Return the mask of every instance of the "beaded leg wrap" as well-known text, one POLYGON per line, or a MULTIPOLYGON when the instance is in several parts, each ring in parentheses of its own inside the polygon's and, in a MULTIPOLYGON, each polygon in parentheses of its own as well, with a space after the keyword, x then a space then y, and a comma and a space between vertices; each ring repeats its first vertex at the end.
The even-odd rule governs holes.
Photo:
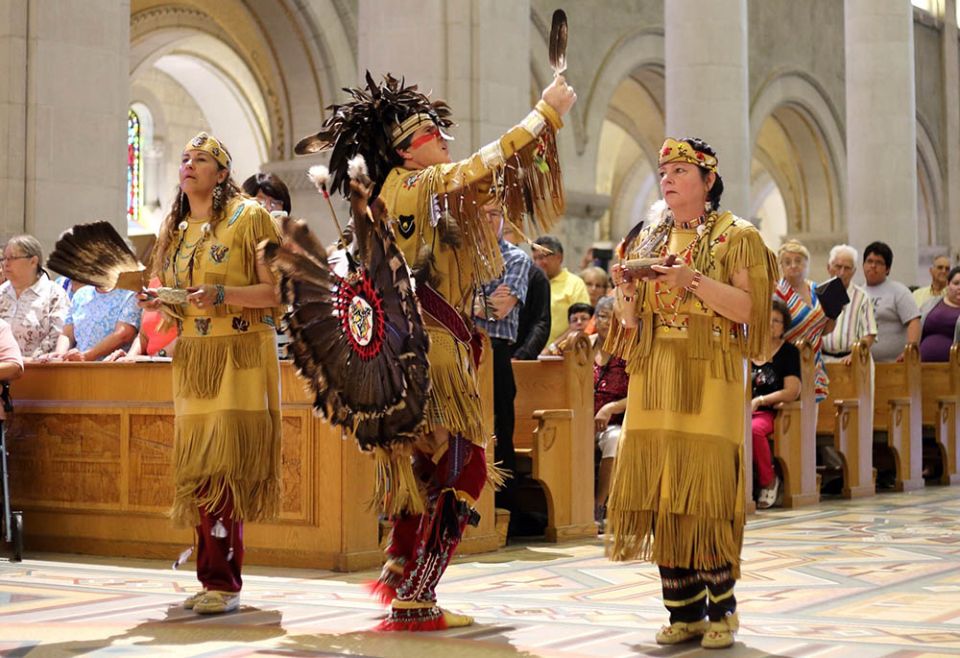
POLYGON ((722 567, 714 570, 698 571, 691 569, 660 566, 664 605, 670 613, 670 624, 681 622, 688 623, 699 621, 708 616, 712 622, 720 621, 736 610, 736 600, 734 594, 734 581, 730 567, 722 567))
MULTIPOLYGON (((460 542, 465 526, 478 524, 479 516, 473 508, 473 503, 479 495, 486 479, 486 461, 483 449, 460 437, 452 437, 448 449, 432 471, 428 487, 428 513, 416 517, 410 516, 396 520, 388 554, 399 554, 404 548, 401 544, 408 535, 409 525, 414 519, 419 519, 416 535, 416 550, 413 558, 405 562, 403 577, 394 589, 396 593, 388 616, 376 630, 410 630, 419 631, 440 630, 448 627, 448 616, 436 604, 436 587, 460 542)), ((379 582, 384 589, 394 582, 395 568, 388 574, 386 569, 379 582)))

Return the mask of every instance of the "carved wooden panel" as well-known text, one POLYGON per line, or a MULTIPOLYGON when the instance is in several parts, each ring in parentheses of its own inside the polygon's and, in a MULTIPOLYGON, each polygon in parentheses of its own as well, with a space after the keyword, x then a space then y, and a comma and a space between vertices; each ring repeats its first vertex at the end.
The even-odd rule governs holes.
POLYGON ((282 485, 281 517, 287 519, 306 519, 307 508, 305 496, 310 494, 308 483, 304 482, 306 455, 309 426, 301 415, 282 415, 281 471, 282 485))
POLYGON ((172 470, 172 460, 174 436, 174 415, 130 415, 129 472, 129 489, 128 496, 129 504, 135 508, 147 508, 163 512, 171 506, 174 496, 174 486, 172 470))
POLYGON ((121 466, 120 462, 121 414, 83 414, 69 413, 45 415, 16 412, 7 422, 7 437, 10 456, 11 492, 13 500, 48 504, 67 503, 120 504, 121 466))

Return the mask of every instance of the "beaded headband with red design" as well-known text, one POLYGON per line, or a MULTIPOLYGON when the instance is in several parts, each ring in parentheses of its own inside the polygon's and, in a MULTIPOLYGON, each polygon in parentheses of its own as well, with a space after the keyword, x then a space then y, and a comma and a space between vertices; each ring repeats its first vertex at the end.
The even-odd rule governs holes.
POLYGON ((696 150, 688 143, 671 138, 667 138, 660 149, 658 167, 671 162, 681 161, 696 165, 712 172, 716 173, 718 168, 718 161, 715 156, 696 150))

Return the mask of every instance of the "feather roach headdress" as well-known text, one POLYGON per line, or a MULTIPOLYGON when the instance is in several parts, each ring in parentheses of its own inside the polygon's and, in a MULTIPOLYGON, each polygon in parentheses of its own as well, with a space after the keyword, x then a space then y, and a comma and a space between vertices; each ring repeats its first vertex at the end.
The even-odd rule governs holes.
POLYGON ((454 124, 449 118, 451 110, 443 100, 433 100, 419 91, 416 85, 405 86, 404 81, 387 74, 379 86, 368 71, 366 75, 366 87, 344 89, 353 99, 349 102, 329 107, 331 114, 316 134, 305 137, 295 146, 295 153, 302 155, 332 149, 329 163, 330 175, 329 189, 340 192, 345 197, 350 197, 350 178, 347 170, 350 159, 362 154, 369 169, 369 175, 374 183, 374 197, 392 167, 399 163, 396 153, 396 145, 403 132, 397 130, 405 121, 414 127, 424 120, 430 120, 442 130, 454 124))

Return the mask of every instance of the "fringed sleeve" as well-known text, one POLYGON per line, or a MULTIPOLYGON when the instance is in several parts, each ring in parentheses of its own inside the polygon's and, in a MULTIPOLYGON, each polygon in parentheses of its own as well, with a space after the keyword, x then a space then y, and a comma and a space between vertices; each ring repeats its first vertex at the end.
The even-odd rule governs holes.
POLYGON ((778 277, 778 266, 775 255, 765 244, 760 234, 753 225, 739 220, 730 235, 729 246, 722 260, 722 274, 727 281, 737 272, 747 270, 751 303, 750 319, 747 325, 746 336, 740 339, 747 359, 764 358, 769 345, 769 335, 771 300, 778 277))
POLYGON ((565 211, 565 200, 555 132, 563 125, 558 114, 546 102, 540 101, 521 123, 465 160, 427 168, 418 175, 420 186, 416 217, 427 218, 442 232, 456 232, 455 240, 464 246, 473 259, 473 268, 479 281, 488 281, 502 275, 503 264, 495 232, 482 218, 484 205, 496 199, 502 204, 508 217, 515 222, 528 223, 535 232, 545 232, 552 228, 565 211))

